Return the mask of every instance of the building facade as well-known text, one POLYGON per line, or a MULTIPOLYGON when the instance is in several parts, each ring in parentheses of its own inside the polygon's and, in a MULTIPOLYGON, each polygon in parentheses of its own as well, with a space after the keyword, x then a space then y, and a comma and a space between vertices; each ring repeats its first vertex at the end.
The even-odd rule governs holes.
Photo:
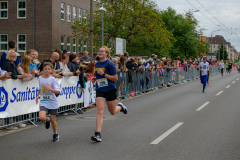
POLYGON ((207 37, 206 39, 210 46, 210 51, 211 53, 215 53, 215 57, 217 53, 218 54, 220 53, 218 53, 220 46, 222 46, 224 43, 224 47, 228 53, 228 59, 230 59, 231 47, 231 43, 226 41, 223 36, 219 35, 214 36, 216 37, 207 37))
MULTIPOLYGON (((48 53, 52 50, 57 48, 62 49, 67 49, 69 53, 73 52, 80 53, 84 51, 87 43, 73 37, 72 36, 72 31, 71 27, 74 23, 74 21, 79 20, 79 21, 88 20, 87 16, 90 12, 90 0, 49 0, 51 1, 43 0, 4 0, 0 2, 0 54, 8 49, 8 40, 16 40, 17 44, 17 52, 22 53, 26 52, 29 49, 33 49, 37 50, 41 54, 48 53)), ((100 2, 100 0, 94 0, 94 11, 96 8, 96 4, 100 2)))

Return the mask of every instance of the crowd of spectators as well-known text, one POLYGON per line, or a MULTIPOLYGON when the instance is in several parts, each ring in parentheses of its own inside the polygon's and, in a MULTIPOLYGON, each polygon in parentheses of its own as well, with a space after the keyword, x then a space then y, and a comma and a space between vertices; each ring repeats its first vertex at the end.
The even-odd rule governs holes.
MULTIPOLYGON (((88 52, 85 50, 82 57, 78 57, 76 53, 69 54, 66 50, 55 49, 51 54, 50 58, 46 59, 41 62, 38 59, 38 52, 33 49, 28 50, 24 56, 22 56, 16 52, 16 41, 12 40, 8 42, 9 50, 2 53, 0 61, 0 79, 22 79, 22 81, 29 81, 36 77, 42 76, 43 64, 45 62, 49 62, 53 64, 52 76, 56 78, 61 78, 64 76, 78 76, 82 87, 84 92, 85 83, 88 79, 94 75, 95 67, 94 69, 95 63, 99 60, 98 55, 94 58, 89 57, 88 52)), ((125 51, 124 55, 119 54, 113 57, 109 57, 110 61, 111 59, 115 65, 118 72, 123 72, 134 73, 148 71, 159 70, 160 75, 163 76, 164 68, 167 71, 181 67, 186 71, 187 71, 189 67, 194 67, 198 68, 198 64, 202 61, 199 57, 189 58, 183 57, 181 60, 180 57, 175 57, 174 60, 168 57, 158 58, 158 55, 152 54, 149 59, 145 56, 135 57, 129 57, 129 53, 125 51)), ((219 61, 209 59, 208 61, 210 65, 219 65, 219 61)), ((122 91, 123 82, 120 87, 122 91)), ((228 62, 226 60, 226 65, 228 62)), ((145 81, 149 81, 148 79, 145 81)))

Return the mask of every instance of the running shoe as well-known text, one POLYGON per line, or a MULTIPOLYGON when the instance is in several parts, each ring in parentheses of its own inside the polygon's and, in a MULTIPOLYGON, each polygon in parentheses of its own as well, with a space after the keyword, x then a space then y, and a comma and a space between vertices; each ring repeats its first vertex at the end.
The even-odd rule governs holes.
POLYGON ((127 114, 127 108, 120 102, 119 104, 118 102, 118 106, 122 107, 121 108, 120 112, 124 112, 122 113, 127 114))
POLYGON ((45 128, 48 129, 49 129, 50 125, 50 119, 49 121, 45 121, 45 128))
POLYGON ((206 91, 202 90, 203 93, 206 91))
POLYGON ((59 135, 57 134, 53 134, 53 142, 59 141, 59 135))
POLYGON ((102 141, 101 138, 101 133, 97 132, 95 132, 95 135, 91 137, 91 140, 97 142, 101 142, 102 141))
POLYGON ((209 81, 207 81, 207 84, 209 84, 209 81))

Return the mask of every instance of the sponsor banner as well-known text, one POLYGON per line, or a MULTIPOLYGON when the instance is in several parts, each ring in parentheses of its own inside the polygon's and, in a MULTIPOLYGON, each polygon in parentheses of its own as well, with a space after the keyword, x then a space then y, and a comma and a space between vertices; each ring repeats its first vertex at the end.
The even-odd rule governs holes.
POLYGON ((86 84, 86 86, 84 92, 84 106, 85 108, 93 105, 94 103, 95 105, 96 99, 96 82, 94 83, 92 83, 92 78, 94 78, 94 76, 90 75, 89 77, 88 75, 88 80, 86 84))
MULTIPOLYGON (((16 80, 11 79, 5 80, 0 80, 0 118, 3 118, 16 116, 39 111, 39 104, 36 104, 35 100, 39 87, 39 83, 38 78, 34 78, 33 80, 27 82, 23 82, 23 81, 18 79, 16 80)), ((61 87, 60 94, 57 98, 59 106, 71 105, 72 104, 79 103, 83 103, 82 89, 80 88, 79 78, 76 76, 73 77, 65 77, 62 79, 57 79, 61 87)))

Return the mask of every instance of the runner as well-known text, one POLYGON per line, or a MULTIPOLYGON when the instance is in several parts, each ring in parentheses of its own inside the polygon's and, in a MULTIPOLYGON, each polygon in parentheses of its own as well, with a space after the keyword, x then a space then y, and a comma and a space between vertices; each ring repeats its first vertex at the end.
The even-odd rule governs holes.
POLYGON ((240 59, 237 63, 238 74, 239 72, 240 74, 240 59))
POLYGON ((59 136, 57 132, 57 124, 56 119, 57 111, 59 107, 56 97, 56 95, 58 95, 60 91, 60 87, 57 81, 51 74, 53 70, 52 67, 53 67, 52 63, 48 62, 44 62, 43 67, 43 75, 39 77, 39 89, 36 98, 36 104, 38 104, 39 96, 40 94, 40 101, 39 105, 40 107, 39 118, 41 121, 45 121, 45 125, 46 129, 49 129, 50 125, 50 121, 51 122, 53 130, 53 142, 55 142, 59 140, 59 136), (45 116, 48 112, 50 115, 50 117, 45 116))
POLYGON ((202 61, 199 65, 199 69, 201 72, 201 76, 200 77, 202 85, 203 83, 203 88, 202 92, 205 92, 205 89, 207 81, 209 68, 209 64, 206 60, 206 57, 203 57, 203 63, 202 61))
POLYGON ((119 112, 119 111, 125 113, 123 114, 127 114, 127 108, 121 103, 117 103, 117 94, 116 81, 118 80, 117 71, 115 66, 113 62, 108 59, 109 55, 110 57, 110 52, 108 48, 109 47, 103 46, 98 50, 98 55, 100 59, 101 60, 97 62, 95 66, 95 73, 97 81, 96 88, 96 104, 97 108, 96 125, 96 130, 94 136, 91 137, 91 140, 97 142, 101 142, 101 132, 103 121, 103 116, 105 104, 107 102, 108 109, 111 114, 114 115, 119 112))
POLYGON ((222 59, 221 62, 219 64, 222 76, 223 76, 223 70, 225 65, 222 59))
POLYGON ((231 70, 232 72, 232 68, 233 62, 232 64, 231 60, 229 60, 228 67, 228 72, 230 76, 231 70))
POLYGON ((226 70, 227 74, 229 71, 228 61, 227 59, 225 63, 226 70))
MULTIPOLYGON (((209 67, 210 69, 212 62, 211 64, 212 60, 210 59, 208 60, 207 58, 207 62, 209 63, 209 67)), ((207 80, 207 84, 209 84, 209 76, 210 78, 209 73, 209 69, 207 72, 208 77, 207 80)))

